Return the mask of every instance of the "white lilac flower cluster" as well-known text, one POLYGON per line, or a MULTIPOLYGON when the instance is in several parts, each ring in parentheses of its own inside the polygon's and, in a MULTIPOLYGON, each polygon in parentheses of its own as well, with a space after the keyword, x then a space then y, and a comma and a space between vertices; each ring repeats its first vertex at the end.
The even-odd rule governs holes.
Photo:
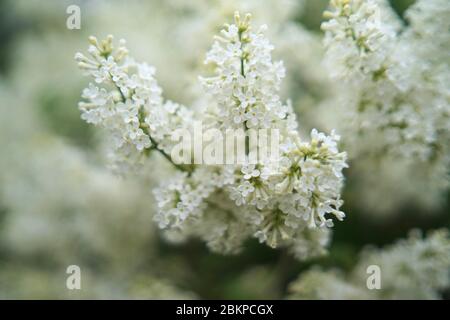
MULTIPOLYGON (((441 132, 448 128, 450 107, 444 74, 435 72, 435 59, 419 55, 420 47, 429 47, 448 52, 448 33, 444 32, 447 43, 433 43, 421 35, 426 26, 413 14, 417 10, 421 11, 420 18, 424 17, 423 12, 430 8, 439 7, 440 15, 447 16, 450 9, 449 1, 419 1, 415 8, 410 10, 411 26, 399 30, 399 23, 393 19, 394 14, 386 0, 332 0, 331 11, 326 11, 325 16, 330 19, 322 24, 322 28, 325 32, 326 62, 331 75, 337 79, 343 80, 341 103, 346 108, 352 130, 359 133, 351 135, 361 140, 355 148, 360 152, 383 153, 392 153, 404 157, 415 157, 427 162, 441 152, 441 145, 446 141, 441 132), (441 122, 445 122, 446 128, 442 127, 441 122)), ((425 35, 431 31, 426 29, 425 35)), ((441 27, 445 30, 445 23, 441 27)))
POLYGON ((91 44, 88 50, 90 58, 78 52, 74 57, 78 62, 79 67, 94 78, 96 84, 90 83, 88 88, 83 90, 82 96, 86 101, 80 102, 79 107, 82 113, 82 118, 87 122, 107 129, 112 141, 114 153, 117 161, 125 163, 130 162, 137 162, 142 152, 155 149, 167 158, 173 144, 170 138, 174 130, 183 128, 183 124, 191 118, 191 112, 183 106, 171 101, 164 101, 162 97, 162 90, 154 79, 155 69, 145 63, 138 63, 128 57, 128 51, 125 46, 125 41, 121 40, 118 48, 113 48, 113 36, 109 36, 104 40, 99 42, 95 37, 88 38, 91 44))
MULTIPOLYGON (((252 23, 257 25, 264 24, 270 25, 265 34, 276 48, 274 54, 277 58, 282 57, 284 65, 289 71, 286 75, 281 86, 281 96, 288 96, 292 102, 294 110, 303 116, 299 120, 304 130, 313 128, 315 124, 311 120, 315 113, 313 106, 325 96, 329 87, 328 78, 321 65, 323 51, 320 35, 309 31, 301 24, 295 22, 298 16, 302 14, 305 7, 305 0, 220 0, 213 2, 200 0, 187 3, 186 1, 176 1, 176 6, 182 6, 177 10, 188 10, 190 14, 177 19, 177 23, 171 25, 170 29, 173 34, 173 39, 178 39, 177 44, 184 53, 181 58, 189 69, 183 72, 184 76, 189 86, 192 86, 192 77, 203 73, 203 60, 198 58, 210 47, 210 38, 217 33, 217 26, 231 18, 236 10, 243 12, 252 12, 252 23), (191 41, 184 41, 185 37, 190 37, 191 41)), ((195 91, 197 98, 202 96, 201 86, 196 86, 189 91, 195 91)), ((177 80, 172 82, 180 82, 180 76, 177 71, 177 80)), ((165 91, 168 92, 166 83, 164 85, 165 91)))
POLYGON ((432 232, 426 238, 422 238, 421 233, 415 229, 406 240, 402 240, 384 249, 368 249, 363 252, 358 263, 352 272, 346 274, 338 270, 327 271, 315 268, 302 274, 297 280, 292 283, 290 289, 291 293, 290 298, 297 299, 440 299, 442 291, 450 287, 450 240, 448 230, 444 229, 432 232), (369 290, 366 285, 368 276, 367 270, 368 266, 378 266, 380 271, 380 290, 369 290))
POLYGON ((95 62, 77 54, 80 65, 101 82, 107 81, 113 84, 110 91, 93 89, 96 93, 90 96, 90 103, 80 103, 84 118, 88 120, 86 113, 94 111, 108 116, 95 116, 93 122, 119 133, 121 143, 131 145, 140 153, 155 148, 174 164, 178 172, 154 191, 158 208, 155 218, 160 227, 167 230, 167 238, 177 242, 189 236, 197 236, 204 240, 212 250, 227 253, 237 252, 248 237, 253 236, 272 247, 287 246, 300 259, 322 254, 329 240, 329 228, 333 226, 331 215, 341 220, 346 216, 340 209, 342 202, 340 195, 344 179, 342 171, 346 166, 346 152, 338 152, 337 143, 340 137, 333 132, 328 136, 313 129, 310 141, 301 139, 297 130, 297 123, 290 104, 283 104, 279 96, 280 84, 284 74, 282 62, 273 62, 271 56, 272 46, 264 35, 265 25, 254 32, 250 24, 250 14, 242 18, 236 12, 234 24, 226 25, 208 53, 205 63, 212 64, 216 73, 210 77, 201 77, 200 81, 205 88, 207 107, 198 111, 195 117, 222 132, 232 129, 242 129, 244 133, 252 129, 275 129, 279 131, 279 158, 263 157, 255 163, 249 161, 249 149, 246 145, 246 162, 229 165, 178 165, 169 157, 170 150, 160 146, 171 138, 165 133, 168 128, 173 131, 181 127, 188 128, 194 120, 183 107, 177 105, 172 109, 162 103, 161 90, 153 77, 153 70, 145 65, 137 64, 128 59, 122 64, 118 64, 127 49, 120 47, 114 55, 111 40, 99 43, 92 38, 93 46, 90 50, 95 62), (95 103, 99 91, 108 98, 95 103), (138 72, 130 75, 129 70, 137 66, 138 72), (122 109, 127 109, 127 117, 122 117, 122 109), (144 143, 136 142, 137 135, 144 143))
MULTIPOLYGON (((396 186, 409 184, 406 191, 391 202, 395 205, 390 210, 412 200, 428 207, 433 203, 437 204, 450 184, 448 170, 450 163, 450 124, 449 61, 450 39, 449 26, 450 2, 443 0, 419 0, 406 11, 405 15, 408 25, 403 23, 385 0, 331 0, 330 10, 324 13, 329 20, 321 24, 325 34, 324 44, 326 49, 325 62, 330 75, 336 80, 336 94, 328 104, 334 109, 334 114, 339 114, 334 125, 345 134, 344 144, 362 169, 357 175, 368 185, 366 177, 376 168, 376 185, 371 184, 371 192, 363 187, 360 198, 367 206, 366 196, 374 190, 387 190, 386 186, 392 173, 390 168, 399 164, 402 168, 404 182, 392 181, 396 186)), ((375 199, 377 203, 384 202, 387 193, 378 192, 382 196, 375 199)))
POLYGON ((202 82, 206 90, 216 102, 219 116, 223 119, 222 126, 226 128, 235 127, 256 128, 273 128, 277 121, 284 118, 287 112, 287 107, 282 104, 279 97, 276 93, 279 91, 281 80, 284 76, 285 72, 282 62, 272 62, 271 53, 273 47, 263 33, 267 26, 263 25, 255 32, 249 32, 249 14, 244 21, 237 20, 235 24, 226 26, 221 32, 221 36, 216 36, 216 40, 207 55, 205 62, 214 64, 216 68, 216 77, 202 78, 202 82))
POLYGON ((391 48, 391 40, 395 35, 389 24, 382 23, 379 9, 375 0, 364 1, 362 0, 332 0, 331 5, 332 11, 325 11, 324 16, 330 19, 322 24, 322 29, 326 31, 324 42, 327 49, 327 63, 331 64, 332 76, 346 78, 353 80, 360 80, 365 76, 376 72, 380 72, 386 59, 386 55, 391 48))

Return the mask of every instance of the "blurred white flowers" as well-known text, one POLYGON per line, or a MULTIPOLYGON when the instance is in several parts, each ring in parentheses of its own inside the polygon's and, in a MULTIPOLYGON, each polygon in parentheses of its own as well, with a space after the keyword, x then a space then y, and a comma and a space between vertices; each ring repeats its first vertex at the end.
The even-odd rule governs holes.
MULTIPOLYGON (((325 16, 328 20, 321 25, 325 33, 324 43, 326 50, 325 60, 329 73, 337 82, 336 96, 327 105, 339 116, 333 124, 345 135, 344 144, 355 163, 357 173, 368 187, 371 171, 377 171, 377 180, 371 180, 370 189, 388 191, 378 195, 374 202, 382 202, 384 198, 389 198, 389 191, 385 186, 395 182, 398 188, 405 184, 414 184, 401 196, 397 195, 391 206, 381 210, 374 205, 370 209, 375 212, 391 211, 411 200, 428 206, 432 203, 439 204, 442 196, 448 190, 449 182, 448 170, 450 162, 449 136, 450 128, 449 61, 450 39, 448 21, 445 17, 450 13, 450 2, 438 0, 418 1, 405 12, 409 25, 403 24, 385 0, 333 0, 325 16), (402 180, 391 181, 389 167, 397 164, 406 168, 402 180), (437 38, 429 36, 431 32, 439 33, 437 38)), ((370 191, 363 187, 359 196, 363 204, 370 191)))
POLYGON ((315 268, 305 272, 295 281, 290 286, 291 293, 290 298, 295 299, 439 299, 440 291, 450 287, 450 241, 448 229, 441 229, 430 233, 426 238, 422 238, 420 231, 414 229, 407 239, 399 241, 395 244, 383 249, 368 248, 362 253, 358 263, 351 273, 347 275, 338 270, 325 271, 315 268), (381 285, 380 290, 369 290, 366 286, 367 268, 372 265, 380 267, 381 285))
MULTIPOLYGON (((159 267, 154 262, 152 267, 142 271, 142 266, 147 259, 155 259, 158 255, 158 238, 150 216, 144 213, 148 208, 147 194, 141 186, 153 184, 143 181, 126 181, 113 175, 105 169, 96 165, 93 156, 50 133, 28 108, 35 101, 29 101, 11 87, 0 86, 0 93, 4 102, 0 107, 0 142, 2 146, 0 157, 0 166, 9 170, 0 170, 0 202, 2 211, 1 222, 2 231, 0 236, 2 253, 8 257, 2 264, 0 271, 0 297, 6 299, 13 297, 25 299, 72 298, 194 298, 195 294, 181 289, 171 280, 159 273, 159 267), (70 291, 65 288, 65 268, 75 262, 81 266, 84 290, 70 291), (20 119, 19 123, 10 120, 6 115, 16 119, 20 119)), ((157 260, 163 264, 161 257, 157 260)))

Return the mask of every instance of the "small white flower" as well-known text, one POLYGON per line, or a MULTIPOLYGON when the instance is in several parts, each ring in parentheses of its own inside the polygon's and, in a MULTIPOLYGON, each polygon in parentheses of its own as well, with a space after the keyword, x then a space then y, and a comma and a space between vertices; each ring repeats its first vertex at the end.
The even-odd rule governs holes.
POLYGON ((260 175, 260 171, 257 169, 255 164, 248 164, 242 166, 241 171, 244 175, 244 179, 248 180, 254 177, 258 177, 260 175))

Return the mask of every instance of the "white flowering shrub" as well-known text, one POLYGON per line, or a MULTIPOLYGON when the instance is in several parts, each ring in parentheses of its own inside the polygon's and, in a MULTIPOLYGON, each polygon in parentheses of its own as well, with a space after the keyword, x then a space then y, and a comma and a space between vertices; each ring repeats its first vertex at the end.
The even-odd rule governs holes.
POLYGON ((129 57, 122 41, 117 49, 113 47, 112 36, 100 42, 95 38, 90 37, 89 58, 80 53, 75 54, 78 65, 96 80, 83 91, 84 102, 79 105, 84 120, 108 130, 115 158, 129 166, 141 162, 153 152, 161 154, 172 164, 177 173, 154 192, 158 208, 155 218, 161 228, 168 229, 172 240, 194 235, 204 239, 213 251, 236 252, 251 234, 271 247, 290 246, 299 258, 308 256, 306 248, 311 248, 312 255, 322 251, 328 234, 327 228, 333 225, 331 214, 341 221, 345 215, 339 209, 342 204, 340 194, 343 183, 342 171, 346 166, 346 154, 338 151, 337 144, 339 137, 333 132, 328 136, 313 129, 310 141, 300 139, 294 114, 289 104, 283 104, 279 96, 280 84, 285 72, 282 62, 273 62, 271 56, 273 47, 264 35, 265 25, 254 31, 250 24, 250 14, 242 18, 236 13, 235 24, 225 26, 208 53, 205 62, 214 66, 214 76, 199 78, 206 92, 207 108, 194 110, 164 99, 154 76, 154 69, 146 64, 137 63, 129 57), (195 118, 222 132, 231 129, 277 129, 280 133, 280 159, 275 162, 269 156, 251 164, 248 159, 243 164, 211 166, 178 164, 171 156, 174 140, 171 134, 181 128, 189 131, 195 118))
POLYGON ((446 0, 154 0, 40 1, 20 0, 1 2, 0 21, 5 36, 0 59, 0 225, 0 298, 95 298, 145 298, 270 299, 283 298, 304 299, 449 299, 449 231, 436 231, 424 239, 415 232, 407 239, 387 245, 409 229, 448 226, 449 152, 449 96, 450 2, 446 0), (115 34, 121 41, 89 39, 88 54, 76 54, 76 61, 92 83, 77 75, 77 65, 70 61, 91 34, 115 34), (74 264, 81 266, 82 290, 68 290, 65 286, 67 266, 74 264), (81 8, 81 30, 66 29, 67 7, 75 4, 81 8), (367 285, 369 266, 380 266, 381 288, 371 290, 367 285), (254 132, 276 133, 276 142, 251 144, 254 132), (243 149, 225 144, 228 131, 246 137, 243 149), (237 16, 233 24, 218 27, 225 21, 232 21, 235 11, 252 12, 253 18, 237 16), (242 149, 244 157, 230 162, 220 157, 242 149), (352 218, 332 228, 333 222, 344 218, 343 210, 352 218))

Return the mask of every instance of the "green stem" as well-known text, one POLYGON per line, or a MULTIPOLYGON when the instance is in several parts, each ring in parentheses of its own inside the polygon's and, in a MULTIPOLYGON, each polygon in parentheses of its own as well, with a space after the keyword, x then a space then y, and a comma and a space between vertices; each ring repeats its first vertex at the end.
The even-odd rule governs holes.
POLYGON ((242 37, 242 31, 239 31, 238 34, 239 39, 240 43, 240 48, 242 52, 240 59, 240 64, 241 74, 244 78, 245 77, 244 66, 243 48, 242 37))
MULTIPOLYGON (((239 29, 238 36, 240 43, 240 48, 242 52, 240 59, 240 68, 241 74, 245 79, 244 62, 245 62, 243 48, 244 50, 244 47, 242 41, 242 35, 244 31, 240 30, 239 29)), ((248 157, 249 151, 249 147, 250 149, 249 142, 249 138, 246 134, 245 141, 245 153, 248 157)), ((245 132, 248 131, 248 128, 246 120, 244 123, 244 130, 245 132)))
MULTIPOLYGON (((143 125, 144 122, 142 118, 141 112, 139 112, 139 119, 140 127, 149 138, 152 144, 152 146, 145 150, 152 150, 152 149, 156 150, 165 158, 178 170, 189 173, 189 176, 192 172, 192 169, 189 169, 179 164, 176 164, 168 154, 163 150, 158 147, 158 144, 153 138, 150 134, 147 126, 143 125)), ((126 98, 124 94, 118 85, 113 81, 111 76, 111 80, 114 84, 116 88, 119 92, 120 93, 122 102, 126 103, 126 98)))
POLYGON ((154 147, 150 149, 154 149, 156 150, 173 165, 176 169, 181 171, 186 172, 190 175, 192 173, 192 169, 188 169, 188 168, 174 162, 173 161, 169 155, 163 150, 158 147, 157 143, 151 136, 148 132, 145 127, 143 128, 141 127, 147 135, 148 135, 153 146, 154 147))

